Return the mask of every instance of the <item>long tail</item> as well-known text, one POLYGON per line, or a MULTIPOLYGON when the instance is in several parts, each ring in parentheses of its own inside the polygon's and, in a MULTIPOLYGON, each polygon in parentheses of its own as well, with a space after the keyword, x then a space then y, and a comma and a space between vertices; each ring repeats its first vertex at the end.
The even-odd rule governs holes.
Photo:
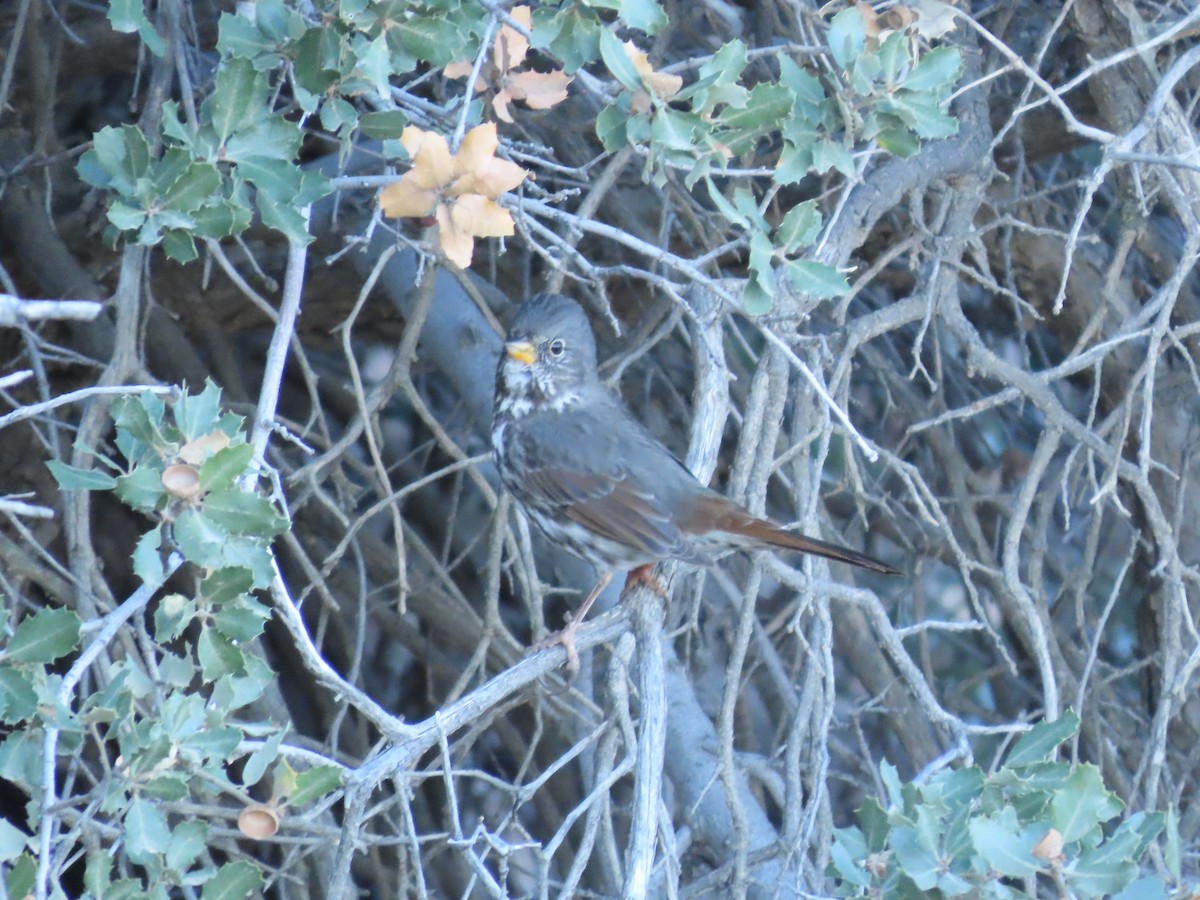
POLYGON ((783 530, 770 521, 759 519, 739 510, 738 514, 720 523, 722 530, 747 537, 755 541, 774 546, 807 553, 846 563, 888 575, 900 575, 901 571, 887 564, 854 550, 783 530))

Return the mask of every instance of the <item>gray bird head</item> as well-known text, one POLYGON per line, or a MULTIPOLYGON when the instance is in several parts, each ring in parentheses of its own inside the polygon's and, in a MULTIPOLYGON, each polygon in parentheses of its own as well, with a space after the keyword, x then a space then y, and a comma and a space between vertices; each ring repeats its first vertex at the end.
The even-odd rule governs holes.
POLYGON ((497 376, 497 400, 508 399, 513 405, 512 414, 520 416, 532 406, 561 410, 578 401, 581 396, 599 384, 596 368, 596 347, 590 324, 582 308, 574 301, 557 294, 540 294, 527 299, 520 307, 512 323, 500 361, 497 376))

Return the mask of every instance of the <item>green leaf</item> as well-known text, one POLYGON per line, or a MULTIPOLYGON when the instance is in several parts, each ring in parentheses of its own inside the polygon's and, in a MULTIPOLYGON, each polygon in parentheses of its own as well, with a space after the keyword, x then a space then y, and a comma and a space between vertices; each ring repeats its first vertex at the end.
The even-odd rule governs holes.
POLYGON ((745 228, 750 227, 750 222, 743 212, 723 194, 711 178, 705 178, 705 183, 710 197, 719 212, 732 224, 745 228))
POLYGON ((902 127, 888 127, 880 131, 875 139, 883 149, 896 156, 907 159, 917 154, 920 148, 919 140, 909 129, 902 127))
POLYGON ((632 60, 627 53, 623 44, 617 36, 613 28, 606 28, 600 33, 599 44, 600 54, 606 66, 617 81, 630 91, 639 91, 644 90, 640 76, 632 60))
POLYGON ((1179 830, 1179 818, 1176 806, 1173 802, 1168 807, 1165 819, 1165 845, 1163 851, 1164 861, 1172 877, 1176 881, 1181 880, 1181 842, 1179 830))
POLYGON ((245 673, 245 666, 242 652, 212 627, 204 626, 197 640, 197 658, 201 666, 202 676, 206 682, 211 682, 223 675, 231 673, 241 675, 245 673))
POLYGON ((137 465, 130 473, 117 478, 116 494, 121 501, 132 508, 148 512, 155 510, 166 494, 161 479, 161 472, 156 465, 137 465))
POLYGON ((253 60, 274 47, 256 25, 243 16, 222 12, 219 21, 219 32, 217 47, 222 56, 253 60))
POLYGON ((867 797, 856 813, 869 852, 879 852, 885 848, 890 829, 887 813, 874 797, 867 797))
POLYGON ((795 95, 794 114, 805 127, 812 128, 824 123, 827 108, 831 102, 821 81, 785 54, 779 53, 778 58, 780 69, 780 82, 789 88, 795 95))
POLYGON ((131 861, 140 864, 150 864, 155 856, 164 852, 168 848, 170 840, 170 831, 165 818, 156 805, 140 797, 133 800, 124 817, 124 835, 127 853, 131 861))
POLYGON ((651 128, 651 136, 654 143, 665 149, 693 153, 697 152, 694 137, 698 130, 705 128, 705 124, 698 116, 664 107, 658 111, 654 117, 651 128))
POLYGON ((603 109, 596 119, 596 133, 606 151, 611 153, 620 150, 628 141, 628 132, 627 125, 630 114, 626 104, 618 102, 603 109))
POLYGON ((246 206, 226 200, 219 200, 207 204, 193 213, 194 226, 193 231, 197 237, 217 240, 240 233, 248 227, 252 218, 252 211, 246 206))
POLYGON ((253 589, 253 582, 249 572, 243 569, 219 569, 212 572, 200 583, 200 594, 206 603, 211 605, 235 602, 253 589))
POLYGON ((34 887, 38 867, 37 863, 29 853, 20 856, 7 875, 5 886, 8 897, 28 897, 34 895, 34 887))
POLYGON ((115 488, 117 483, 116 478, 107 473, 92 469, 86 469, 72 466, 55 460, 47 461, 46 465, 62 490, 111 490, 115 488))
MULTIPOLYGON (((189 211, 199 208, 222 184, 222 176, 215 166, 206 163, 192 162, 164 192, 160 199, 161 206, 189 211)), ((182 153, 184 151, 170 151, 182 153)))
POLYGON ((191 622, 196 614, 196 605, 195 601, 180 594, 168 594, 159 602, 154 614, 155 637, 158 642, 163 643, 175 639, 191 622))
POLYGON ((243 767, 242 776, 242 783, 244 787, 251 787, 259 782, 268 768, 279 756, 278 749, 284 737, 284 732, 280 731, 266 738, 261 747, 254 751, 249 757, 243 767))
POLYGON ((442 16, 412 16, 396 21, 388 31, 389 44, 395 49, 396 43, 405 51, 419 60, 429 62, 436 66, 443 66, 453 61, 463 48, 463 42, 456 25, 442 16))
POLYGON ((872 882, 872 877, 859 862, 869 855, 861 832, 856 828, 839 828, 834 831, 835 840, 830 850, 830 859, 835 869, 845 882, 862 889, 868 888, 872 882))
POLYGON ((266 37, 277 42, 300 39, 306 26, 303 18, 299 12, 292 8, 293 4, 279 0, 256 0, 255 22, 266 37))
POLYGON ((819 299, 842 296, 849 291, 849 284, 845 276, 832 267, 820 262, 809 260, 790 260, 784 263, 784 270, 792 291, 819 299))
POLYGON ((114 30, 124 33, 137 32, 145 45, 155 56, 162 57, 165 49, 162 39, 146 17, 143 0, 109 0, 108 18, 114 30))
POLYGON ((205 491, 211 492, 224 490, 231 487, 237 479, 246 472, 254 455, 254 447, 247 443, 224 448, 211 456, 203 462, 200 468, 200 484, 205 491))
POLYGON ((773 305, 773 293, 769 293, 761 287, 756 278, 750 277, 745 282, 741 299, 741 305, 746 314, 752 316, 764 315, 769 312, 773 305))
POLYGON ((977 817, 972 819, 968 826, 975 849, 989 866, 999 872, 1010 877, 1023 878, 1036 872, 1041 867, 1038 861, 1032 854, 1032 849, 1045 833, 1046 829, 1043 825, 1021 831, 1015 810, 1008 806, 989 817, 977 817))
POLYGON ((1063 873, 1067 884, 1081 897, 1104 897, 1113 895, 1124 889, 1139 873, 1139 865, 1134 855, 1136 838, 1127 833, 1124 840, 1118 840, 1116 835, 1098 846, 1084 851, 1067 865, 1063 873))
POLYGON ((1113 900, 1168 900, 1171 896, 1161 879, 1153 874, 1137 879, 1128 884, 1125 889, 1113 895, 1113 900))
POLYGON ((816 141, 813 146, 813 168, 817 174, 823 174, 831 169, 835 169, 848 178, 856 177, 856 170, 853 158, 849 150, 841 144, 835 141, 826 139, 816 141))
POLYGON ((566 4, 558 10, 548 4, 535 7, 532 16, 531 44, 533 48, 545 51, 562 62, 566 73, 572 74, 583 65, 599 59, 599 38, 604 26, 593 11, 580 4, 566 4))
POLYGON ((322 95, 340 79, 340 57, 342 46, 338 31, 328 27, 310 27, 293 46, 295 78, 303 89, 315 95, 322 95))
POLYGON ((189 795, 188 784, 182 775, 162 774, 142 782, 139 788, 141 795, 161 801, 172 803, 181 801, 189 795))
POLYGON ((752 234, 750 242, 749 268, 752 275, 762 289, 773 296, 775 283, 773 273, 774 249, 768 236, 760 231, 752 234))
POLYGON ((137 543, 132 558, 134 572, 146 586, 156 588, 162 584, 165 579, 165 569, 160 551, 162 539, 162 530, 160 525, 144 534, 137 543))
POLYGON ((295 787, 288 797, 289 805, 300 806, 320 798, 341 787, 342 783, 343 771, 339 766, 325 765, 312 768, 297 775, 295 787))
POLYGON ((169 651, 163 651, 159 666, 159 671, 162 678, 166 683, 184 690, 190 686, 195 674, 195 667, 189 658, 177 656, 169 651))
POLYGON ((1082 839, 1097 829, 1100 824, 1120 814, 1125 804, 1114 794, 1105 789, 1099 770, 1093 765, 1084 764, 1075 768, 1065 786, 1053 795, 1050 806, 1053 825, 1061 832, 1064 842, 1069 844, 1082 839))
POLYGON ((831 20, 827 35, 827 40, 832 55, 839 68, 847 69, 861 54, 865 45, 866 35, 865 22, 862 14, 856 6, 852 6, 840 12, 831 20))
POLYGON ((203 900, 244 900, 259 888, 263 882, 261 871, 256 865, 244 860, 225 863, 204 886, 201 896, 203 900))
POLYGON ((224 607, 213 614, 213 625, 226 637, 239 643, 246 643, 255 639, 262 633, 266 622, 270 617, 270 611, 258 604, 224 607))
POLYGON ((408 117, 400 110, 387 110, 367 113, 359 117, 359 130, 367 137, 380 140, 389 139, 398 139, 408 123, 408 117))
POLYGON ((902 871, 923 891, 930 891, 937 885, 940 861, 936 853, 924 846, 913 827, 896 827, 891 833, 890 846, 902 871))
POLYGON ((269 670, 260 677, 254 670, 257 656, 245 656, 247 669, 251 674, 244 677, 228 675, 219 677, 214 684, 210 700, 216 708, 228 711, 236 710, 258 701, 264 694, 267 687, 273 685, 275 681, 274 673, 269 670))
MULTIPOLYGON (((378 92, 385 96, 390 92, 390 80, 392 76, 410 72, 416 68, 418 59, 403 48, 399 40, 392 39, 388 31, 384 31, 368 41, 366 34, 355 34, 350 41, 350 48, 355 60, 353 75, 368 82, 378 92)), ((340 90, 346 91, 348 85, 344 81, 340 90)))
POLYGON ((119 431, 126 431, 131 437, 158 451, 154 456, 173 454, 176 449, 174 443, 168 440, 161 431, 164 409, 163 401, 151 394, 144 393, 136 396, 123 396, 114 403, 113 416, 115 424, 119 431))
POLYGON ((208 378, 203 390, 194 394, 184 393, 177 399, 172 410, 173 419, 180 430, 185 440, 190 441, 211 433, 215 428, 220 416, 221 390, 208 378))
POLYGON ((233 757, 243 737, 241 729, 231 726, 227 727, 208 728, 185 737, 179 745, 181 755, 189 756, 199 762, 207 760, 217 760, 226 761, 233 757))
POLYGON ((112 882, 102 895, 105 900, 159 900, 151 897, 141 879, 137 878, 125 878, 112 882))
POLYGON ((5 655, 8 661, 30 663, 50 663, 71 652, 79 644, 80 618, 71 610, 60 608, 43 608, 33 615, 24 619, 17 627, 5 650, 5 655))
POLYGON ((84 881, 85 890, 91 895, 98 898, 108 898, 110 895, 108 891, 111 878, 112 859, 103 851, 88 852, 85 868, 84 881))
MULTIPOLYGON (((732 131, 741 132, 744 140, 776 129, 781 121, 790 114, 795 100, 795 94, 787 87, 780 84, 760 83, 751 90, 744 108, 728 107, 716 118, 719 123, 732 131)), ((733 149, 735 154, 741 151, 733 149)))
POLYGON ((38 696, 29 673, 12 666, 0 666, 0 721, 11 724, 17 723, 32 717, 37 712, 38 696))
POLYGON ((267 192, 260 191, 257 198, 258 207, 264 224, 282 233, 293 244, 305 245, 313 240, 307 229, 307 221, 294 206, 289 203, 279 201, 267 192))
POLYGON ((664 11, 656 0, 621 0, 616 7, 620 18, 628 26, 642 31, 649 35, 653 35, 668 23, 668 19, 664 11))
POLYGON ((270 112, 267 106, 268 86, 265 74, 257 71, 249 61, 234 57, 218 68, 209 107, 213 126, 222 145, 234 133, 251 125, 270 112))
POLYGON ((280 183, 279 199, 292 199, 288 192, 293 191, 301 176, 295 169, 294 163, 303 135, 298 125, 280 116, 272 115, 261 119, 230 137, 224 146, 226 159, 238 163, 238 174, 260 187, 273 188, 276 182, 280 183))
POLYGON ((880 75, 889 85, 894 84, 900 73, 909 60, 909 36, 902 30, 893 31, 883 42, 877 53, 880 69, 880 75))
POLYGON ((1049 761, 1053 758, 1058 747, 1077 732, 1079 725, 1079 717, 1074 711, 1069 710, 1056 720, 1051 722, 1040 722, 1019 738, 1005 761, 1005 767, 1012 769, 1049 761))
POLYGON ((161 245, 167 257, 179 264, 189 263, 197 259, 199 255, 189 226, 189 230, 172 229, 162 234, 161 245))
POLYGON ((813 157, 812 150, 815 140, 815 131, 805 139, 795 142, 790 139, 785 142, 773 175, 775 182, 782 185, 789 185, 797 183, 805 177, 811 169, 813 164, 813 157))
POLYGON ((198 819, 188 819, 176 826, 172 833, 165 860, 167 867, 178 874, 184 874, 205 850, 207 839, 207 823, 198 819))
POLYGON ((147 217, 145 211, 139 208, 128 205, 118 200, 112 200, 106 214, 109 221, 118 229, 122 231, 131 231, 142 227, 147 217))
POLYGON ((948 90, 956 83, 963 69, 962 54, 956 47, 941 46, 926 53, 903 81, 903 87, 911 91, 930 91, 937 93, 948 90))
POLYGON ((775 232, 775 243, 789 255, 802 247, 811 245, 818 235, 822 224, 822 219, 815 200, 809 200, 797 204, 789 210, 775 232))
POLYGON ((887 792, 888 806, 903 812, 905 808, 904 797, 898 771, 895 766, 884 758, 879 764, 880 778, 887 792))
POLYGON ((957 133, 958 121, 943 110, 941 101, 931 93, 899 90, 880 106, 881 111, 889 112, 899 118, 923 139, 943 139, 957 133))
POLYGON ((181 552, 188 561, 202 567, 212 569, 221 568, 225 563, 224 548, 230 537, 226 531, 211 520, 201 510, 190 508, 183 511, 174 522, 173 535, 181 552))
POLYGON ((132 197, 137 190, 137 181, 148 173, 150 165, 150 150, 148 142, 140 130, 130 125, 125 125, 118 128, 107 126, 93 136, 93 149, 97 161, 108 176, 112 189, 125 196, 132 197))
POLYGON ((273 576, 273 558, 266 543, 249 537, 244 537, 239 540, 230 541, 224 552, 225 566, 242 567, 248 570, 252 577, 252 587, 256 589, 264 589, 270 586, 273 576))

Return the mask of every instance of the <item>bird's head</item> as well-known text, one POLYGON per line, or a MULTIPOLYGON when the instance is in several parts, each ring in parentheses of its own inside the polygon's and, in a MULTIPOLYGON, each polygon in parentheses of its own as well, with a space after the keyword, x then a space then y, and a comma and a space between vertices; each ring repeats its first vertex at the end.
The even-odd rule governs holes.
POLYGON ((508 402, 508 412, 519 417, 534 407, 559 411, 575 403, 587 390, 597 385, 595 340, 586 314, 576 302, 557 294, 540 294, 527 299, 520 307, 513 321, 501 355, 497 375, 497 405, 508 402))

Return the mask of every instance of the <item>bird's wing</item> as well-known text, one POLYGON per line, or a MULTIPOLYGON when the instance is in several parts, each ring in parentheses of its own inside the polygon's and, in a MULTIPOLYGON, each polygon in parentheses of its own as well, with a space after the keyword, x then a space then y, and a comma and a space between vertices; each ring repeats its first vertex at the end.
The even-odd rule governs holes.
POLYGON ((524 445, 525 492, 559 508, 561 515, 613 541, 635 548, 649 559, 677 558, 693 562, 704 559, 677 525, 665 500, 671 494, 660 490, 664 478, 674 481, 681 466, 664 447, 651 439, 616 404, 605 409, 598 403, 596 408, 543 417, 534 422, 522 423, 528 430, 524 445))
POLYGON ((558 466, 543 466, 527 473, 525 489, 545 502, 558 507, 561 515, 610 540, 634 548, 649 559, 688 558, 692 555, 684 537, 660 503, 650 492, 638 489, 622 472, 591 473, 558 466))

